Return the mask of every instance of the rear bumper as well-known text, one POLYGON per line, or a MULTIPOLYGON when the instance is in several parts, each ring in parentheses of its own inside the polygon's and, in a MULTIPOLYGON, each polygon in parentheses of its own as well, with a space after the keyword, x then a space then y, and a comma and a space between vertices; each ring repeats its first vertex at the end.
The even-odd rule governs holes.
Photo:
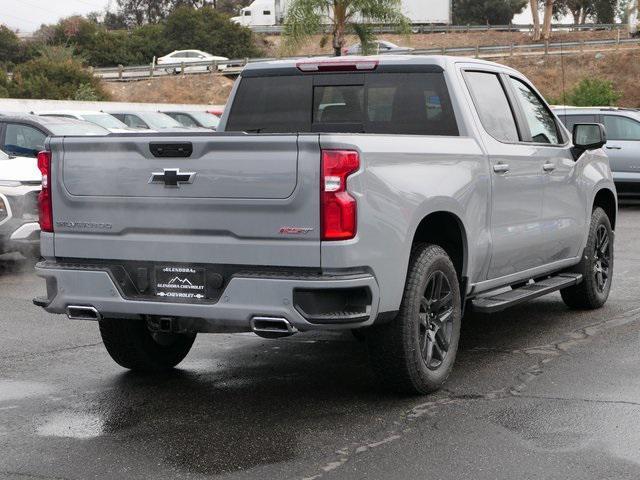
POLYGON ((88 268, 71 268, 41 261, 36 267, 36 274, 47 281, 47 297, 35 299, 35 303, 51 313, 65 314, 69 306, 83 306, 95 308, 102 317, 133 318, 149 316, 154 317, 168 317, 185 320, 193 330, 204 332, 238 332, 251 331, 251 320, 255 317, 273 317, 284 318, 299 331, 360 328, 372 325, 378 316, 379 294, 378 284, 373 275, 366 273, 304 277, 281 275, 235 275, 230 280, 216 303, 176 303, 126 298, 108 271, 88 268), (317 320, 323 315, 309 315, 300 307, 297 292, 318 292, 321 298, 324 293, 331 294, 337 291, 353 291, 368 291, 366 313, 361 315, 349 315, 341 319, 324 322, 317 320))

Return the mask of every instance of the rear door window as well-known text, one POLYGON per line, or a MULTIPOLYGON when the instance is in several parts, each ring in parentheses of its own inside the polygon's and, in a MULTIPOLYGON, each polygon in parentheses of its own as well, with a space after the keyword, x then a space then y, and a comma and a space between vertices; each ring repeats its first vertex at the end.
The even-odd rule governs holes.
POLYGON ((5 130, 5 135, 2 150, 10 155, 23 156, 37 156, 38 152, 43 150, 46 137, 44 133, 37 129, 27 125, 8 123, 5 130))
POLYGON ((226 130, 233 131, 289 133, 294 132, 322 132, 432 135, 458 136, 459 131, 444 78, 441 73, 372 73, 372 74, 313 76, 291 76, 246 78, 242 80, 232 106, 226 130))
POLYGON ((149 127, 141 118, 135 115, 125 114, 123 121, 127 126, 131 128, 148 129, 149 127))
POLYGON ((497 74, 486 72, 469 71, 465 73, 466 80, 483 127, 495 139, 502 142, 516 142, 520 140, 514 114, 502 84, 497 74))
POLYGON ((183 114, 178 113, 176 114, 167 114, 176 120, 181 124, 185 126, 192 127, 197 127, 199 126, 194 119, 193 120, 190 116, 183 114))
POLYGON ((608 139, 622 141, 640 141, 640 123, 632 119, 625 117, 613 115, 604 115, 604 122, 608 139))

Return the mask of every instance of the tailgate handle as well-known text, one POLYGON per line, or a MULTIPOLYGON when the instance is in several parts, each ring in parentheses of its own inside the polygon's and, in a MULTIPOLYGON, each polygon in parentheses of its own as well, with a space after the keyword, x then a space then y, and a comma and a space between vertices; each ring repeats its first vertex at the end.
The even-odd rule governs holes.
POLYGON ((156 157, 167 158, 185 158, 190 157, 193 152, 193 146, 191 142, 172 143, 152 142, 149 145, 150 152, 156 157))

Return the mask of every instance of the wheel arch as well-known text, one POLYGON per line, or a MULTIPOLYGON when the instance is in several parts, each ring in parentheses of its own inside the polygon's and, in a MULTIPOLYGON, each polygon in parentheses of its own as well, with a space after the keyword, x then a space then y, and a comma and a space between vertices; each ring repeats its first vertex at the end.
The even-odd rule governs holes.
POLYGON ((615 230, 617 213, 617 206, 616 197, 612 190, 605 187, 597 191, 594 197, 593 203, 592 210, 598 207, 602 208, 605 212, 609 218, 613 230, 615 230))
POLYGON ((415 230, 412 241, 412 245, 419 243, 429 243, 437 245, 443 248, 447 253, 451 259, 461 282, 466 276, 468 261, 468 246, 466 229, 460 217, 454 213, 445 210, 441 210, 430 213, 422 218, 415 230))

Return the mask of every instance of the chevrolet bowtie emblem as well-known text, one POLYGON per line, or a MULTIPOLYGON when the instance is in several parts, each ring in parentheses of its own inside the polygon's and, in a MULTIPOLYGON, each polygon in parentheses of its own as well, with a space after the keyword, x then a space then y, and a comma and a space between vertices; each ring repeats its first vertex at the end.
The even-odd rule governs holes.
POLYGON ((148 183, 163 183, 167 187, 178 188, 182 184, 192 184, 197 173, 193 172, 180 172, 180 169, 175 169, 172 168, 168 169, 163 169, 163 172, 154 172, 152 173, 148 183))

